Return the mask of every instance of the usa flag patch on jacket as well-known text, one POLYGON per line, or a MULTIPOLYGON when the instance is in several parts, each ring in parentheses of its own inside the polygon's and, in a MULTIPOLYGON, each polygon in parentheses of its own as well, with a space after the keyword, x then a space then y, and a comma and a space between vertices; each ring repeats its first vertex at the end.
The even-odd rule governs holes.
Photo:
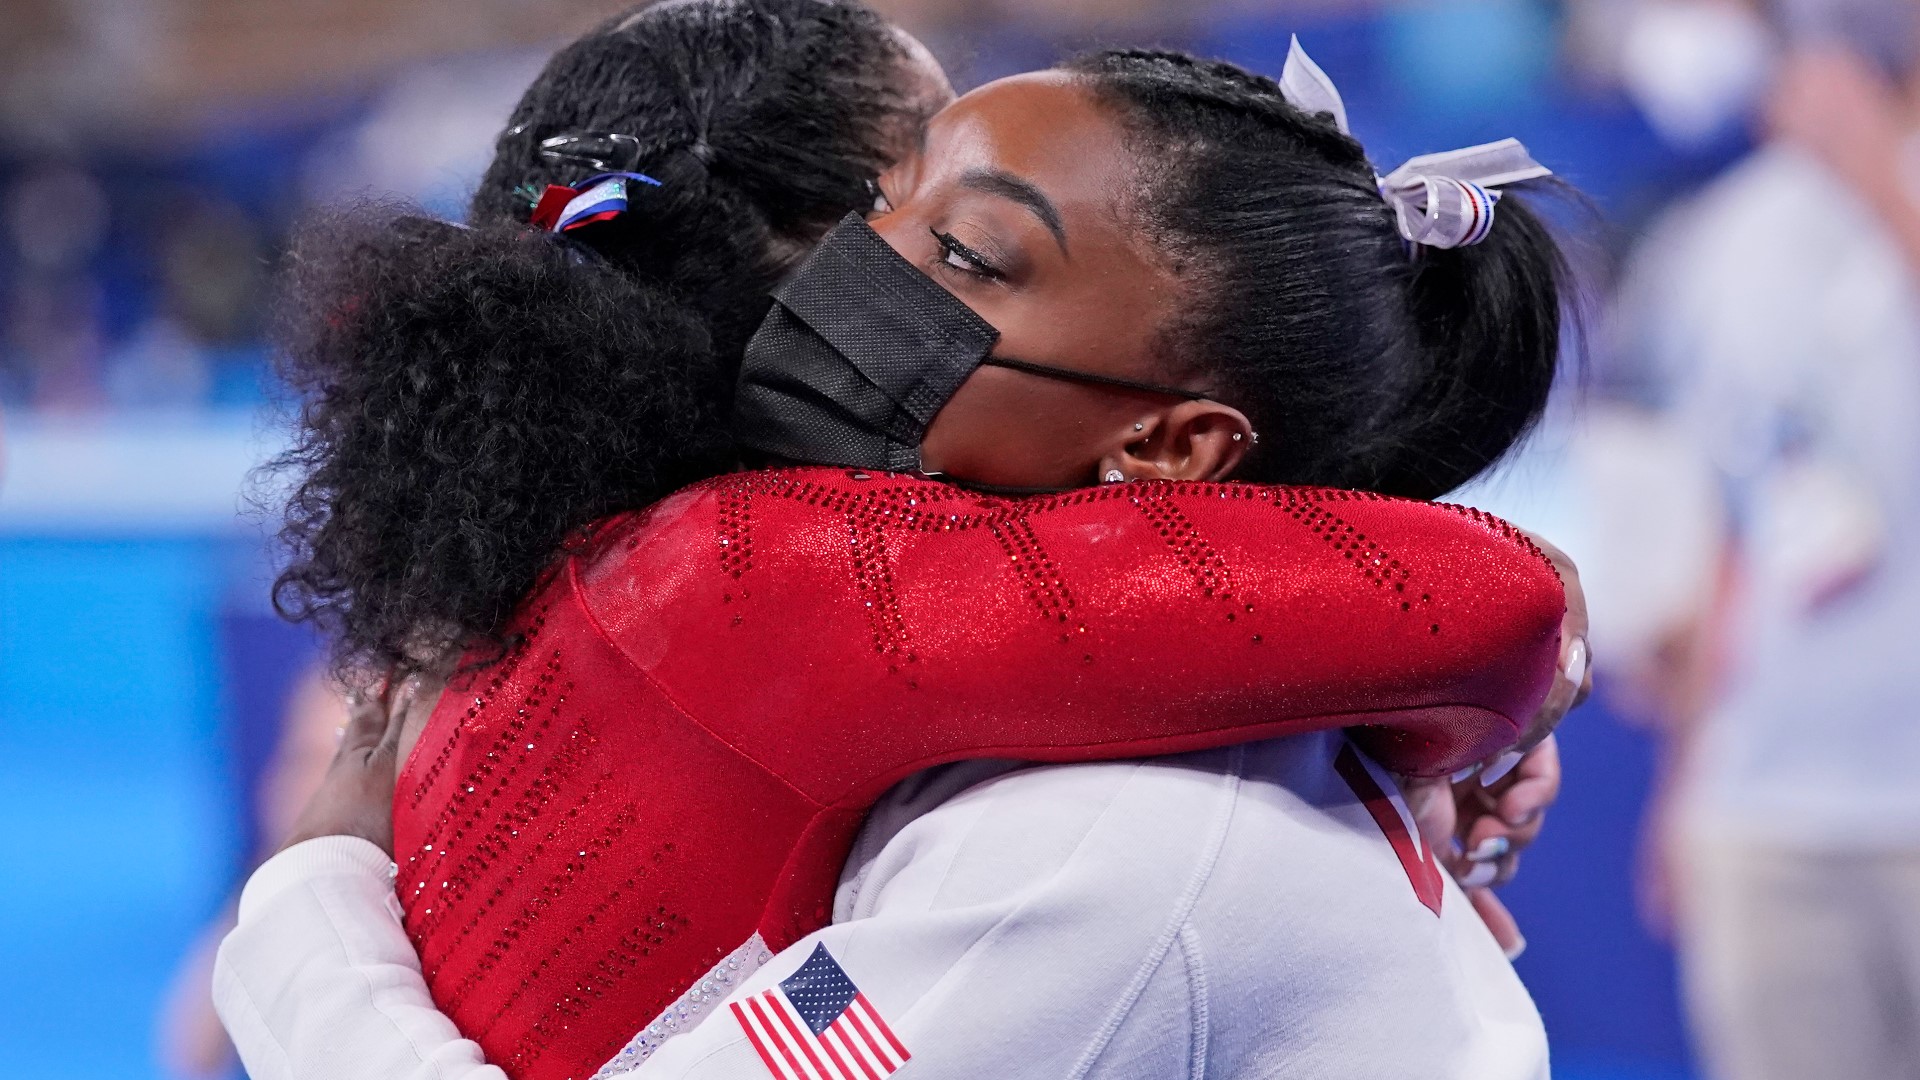
POLYGON ((898 1070, 911 1056, 879 1013, 823 945, 818 945, 803 965, 775 987, 730 1005, 730 1009, 764 1064, 777 1080, 877 1080, 898 1070))

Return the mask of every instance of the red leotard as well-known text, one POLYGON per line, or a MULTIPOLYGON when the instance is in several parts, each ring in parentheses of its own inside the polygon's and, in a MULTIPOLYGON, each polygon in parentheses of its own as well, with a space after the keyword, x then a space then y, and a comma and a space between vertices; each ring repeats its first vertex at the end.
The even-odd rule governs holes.
POLYGON ((797 469, 725 476, 604 524, 529 600, 514 626, 524 637, 505 659, 445 692, 401 778, 395 805, 400 897, 436 1003, 516 1080, 584 1079, 672 1004, 703 1006, 726 988, 708 972, 758 935, 775 951, 824 924, 846 852, 870 804, 915 770, 971 757, 1077 761, 1170 753, 1344 725, 1391 769, 1433 775, 1503 749, 1542 702, 1555 668, 1564 599, 1559 578, 1537 548, 1505 523, 1476 511, 1342 491, 1199 483, 1133 483, 1027 500, 993 499, 925 480, 831 469, 797 469))

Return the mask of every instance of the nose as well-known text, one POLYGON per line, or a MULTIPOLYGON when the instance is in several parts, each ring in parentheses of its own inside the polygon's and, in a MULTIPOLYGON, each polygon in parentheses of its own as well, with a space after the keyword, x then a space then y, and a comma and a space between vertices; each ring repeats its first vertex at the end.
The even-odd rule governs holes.
POLYGON ((909 214, 890 209, 869 213, 866 217, 866 224, 886 242, 897 254, 911 262, 915 261, 913 249, 909 246, 917 233, 924 233, 923 229, 915 229, 908 222, 909 214))

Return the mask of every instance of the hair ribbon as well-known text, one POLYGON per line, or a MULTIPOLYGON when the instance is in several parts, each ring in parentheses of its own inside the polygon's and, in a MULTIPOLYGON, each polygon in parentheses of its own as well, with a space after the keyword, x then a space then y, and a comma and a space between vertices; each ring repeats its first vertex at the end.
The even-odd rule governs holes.
MULTIPOLYGON (((1465 148, 1417 156, 1376 180, 1381 196, 1394 211, 1401 236, 1412 244, 1436 248, 1453 248, 1482 242, 1489 233, 1502 186, 1552 175, 1550 170, 1536 162, 1517 139, 1510 138, 1465 148)), ((1285 100, 1305 113, 1329 113, 1340 132, 1350 135, 1344 103, 1329 77, 1303 50, 1296 36, 1292 41, 1279 83, 1285 100)))
POLYGON ((637 172, 617 172, 597 175, 576 186, 549 185, 537 203, 530 218, 530 225, 544 230, 561 233, 620 216, 628 211, 630 186, 635 181, 656 187, 663 186, 659 180, 637 172))

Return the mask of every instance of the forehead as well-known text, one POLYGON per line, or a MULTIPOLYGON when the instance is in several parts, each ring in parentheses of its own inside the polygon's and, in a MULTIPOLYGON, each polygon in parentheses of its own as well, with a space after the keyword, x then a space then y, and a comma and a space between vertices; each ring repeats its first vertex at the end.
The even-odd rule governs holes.
POLYGON ((991 82, 962 96, 935 117, 929 126, 926 164, 939 171, 992 167, 1019 176, 1040 187, 1065 215, 1101 213, 1111 217, 1131 183, 1132 161, 1121 122, 1099 103, 1080 78, 1064 72, 1046 71, 1019 75, 991 82))

